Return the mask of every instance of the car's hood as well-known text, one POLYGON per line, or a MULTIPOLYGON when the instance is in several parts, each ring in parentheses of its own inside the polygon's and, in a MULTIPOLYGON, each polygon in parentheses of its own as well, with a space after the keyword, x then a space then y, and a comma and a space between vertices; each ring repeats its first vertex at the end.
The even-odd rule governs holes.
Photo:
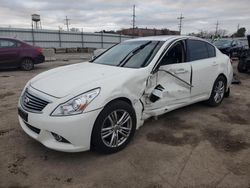
POLYGON ((85 86, 97 81, 102 81, 111 77, 122 74, 124 72, 126 72, 127 68, 123 68, 119 67, 91 63, 85 62, 87 63, 81 63, 62 67, 53 69, 45 72, 37 76, 31 80, 30 86, 40 91, 55 97, 59 98, 64 97, 70 94, 74 91, 84 89, 85 86))
POLYGON ((230 45, 224 44, 215 44, 215 46, 219 49, 223 49, 230 48, 230 45))

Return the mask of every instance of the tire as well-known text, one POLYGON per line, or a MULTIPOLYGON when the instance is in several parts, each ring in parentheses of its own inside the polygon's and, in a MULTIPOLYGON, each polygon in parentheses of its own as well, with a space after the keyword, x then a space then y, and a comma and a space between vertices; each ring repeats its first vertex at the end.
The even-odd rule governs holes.
POLYGON ((230 88, 227 88, 229 89, 225 92, 224 97, 226 98, 230 97, 230 88))
POLYGON ((214 107, 220 105, 223 100, 225 96, 226 90, 226 80, 223 76, 219 76, 215 81, 213 87, 210 97, 206 102, 209 106, 213 106, 214 107))
POLYGON ((91 149, 101 153, 106 153, 106 154, 118 152, 126 147, 132 138, 135 132, 136 126, 136 116, 134 110, 131 105, 123 101, 118 100, 110 103, 101 111, 96 120, 93 129, 91 139, 91 149), (121 123, 116 123, 119 122, 121 123))
POLYGON ((23 58, 20 64, 20 68, 25 71, 29 71, 33 69, 34 69, 34 63, 32 59, 28 58, 24 58, 24 60, 23 58))
POLYGON ((245 61, 239 61, 238 66, 237 65, 238 72, 243 73, 247 72, 247 68, 244 62, 245 61))

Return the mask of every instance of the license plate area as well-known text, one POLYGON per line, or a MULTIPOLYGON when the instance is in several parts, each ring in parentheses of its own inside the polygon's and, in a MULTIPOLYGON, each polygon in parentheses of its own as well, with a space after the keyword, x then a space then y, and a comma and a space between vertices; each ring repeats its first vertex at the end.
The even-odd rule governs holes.
POLYGON ((18 108, 18 115, 26 122, 28 122, 28 113, 24 112, 22 109, 18 108))

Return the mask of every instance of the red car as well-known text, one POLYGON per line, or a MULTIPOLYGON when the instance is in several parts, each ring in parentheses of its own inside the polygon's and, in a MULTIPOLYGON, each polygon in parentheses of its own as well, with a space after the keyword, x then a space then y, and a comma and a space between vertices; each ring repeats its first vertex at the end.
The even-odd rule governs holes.
POLYGON ((0 38, 0 68, 20 68, 27 71, 34 69, 34 64, 44 63, 45 59, 44 55, 42 53, 42 48, 38 47, 35 47, 24 42, 16 39, 10 38, 0 38))

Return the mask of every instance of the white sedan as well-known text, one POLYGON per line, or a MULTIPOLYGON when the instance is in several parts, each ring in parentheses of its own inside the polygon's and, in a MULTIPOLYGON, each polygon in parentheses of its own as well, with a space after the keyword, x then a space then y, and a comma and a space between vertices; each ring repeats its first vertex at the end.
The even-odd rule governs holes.
POLYGON ((160 115, 178 108, 202 101, 206 101, 210 106, 216 106, 220 104, 225 96, 229 95, 230 88, 233 72, 229 57, 223 54, 213 45, 199 38, 183 36, 156 36, 154 37, 139 38, 126 41, 114 46, 95 58, 90 62, 82 63, 56 68, 40 74, 29 81, 26 85, 21 95, 18 106, 19 121, 24 131, 30 136, 49 148, 60 151, 71 152, 85 151, 91 149, 101 152, 108 153, 116 152, 122 149, 129 143, 135 132, 144 122, 147 118, 160 115))

